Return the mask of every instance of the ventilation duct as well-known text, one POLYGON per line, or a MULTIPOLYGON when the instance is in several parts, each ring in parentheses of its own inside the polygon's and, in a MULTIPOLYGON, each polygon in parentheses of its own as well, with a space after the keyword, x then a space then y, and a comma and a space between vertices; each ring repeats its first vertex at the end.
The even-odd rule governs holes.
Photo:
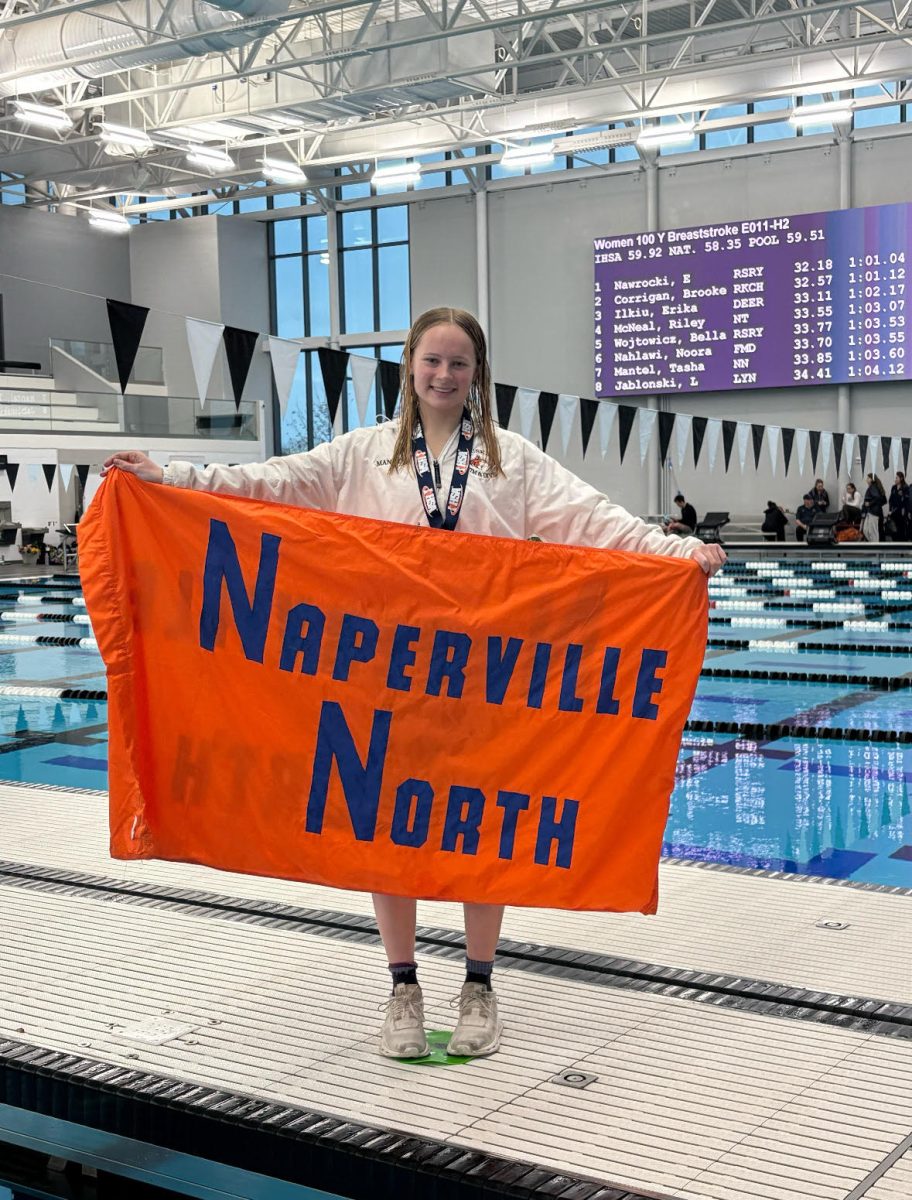
POLYGON ((172 4, 165 0, 126 0, 85 11, 50 15, 39 22, 9 32, 0 43, 0 75, 15 74, 17 79, 0 84, 0 95, 36 92, 78 80, 95 79, 122 71, 243 46, 262 34, 270 19, 288 11, 291 0, 182 0, 172 4), (160 25, 169 37, 149 45, 137 28, 156 28, 160 25), (86 65, 74 65, 84 58, 107 53, 107 57, 86 65))

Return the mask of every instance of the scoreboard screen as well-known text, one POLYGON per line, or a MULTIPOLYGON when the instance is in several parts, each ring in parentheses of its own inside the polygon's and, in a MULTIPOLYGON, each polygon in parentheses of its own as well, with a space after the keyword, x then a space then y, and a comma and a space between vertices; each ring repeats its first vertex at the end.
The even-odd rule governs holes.
POLYGON ((906 268, 912 264, 912 203, 713 224, 595 239, 595 394, 599 398, 641 394, 801 386, 912 378, 912 344, 907 348, 906 268))

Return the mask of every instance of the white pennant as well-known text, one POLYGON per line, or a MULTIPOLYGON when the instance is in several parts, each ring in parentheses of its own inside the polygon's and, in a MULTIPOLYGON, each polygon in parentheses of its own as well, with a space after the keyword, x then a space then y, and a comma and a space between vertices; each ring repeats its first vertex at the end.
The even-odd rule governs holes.
POLYGON ((828 473, 833 446, 833 437, 831 432, 826 431, 822 431, 820 441, 820 451, 822 468, 821 471, 821 478, 826 479, 828 473))
POLYGON ((739 421, 737 424, 737 442, 740 466, 742 475, 745 469, 746 459, 748 446, 751 436, 751 424, 739 421))
POLYGON ((658 416, 658 410, 644 407, 639 407, 639 433, 641 465, 644 464, 658 416))
POLYGON ((558 400, 558 416, 560 424, 561 440, 563 454, 566 455, 575 415, 579 407, 579 397, 574 395, 560 394, 558 400))
POLYGON ((598 414, 600 450, 603 459, 607 452, 613 427, 617 414, 618 406, 612 402, 601 401, 598 414))
POLYGON ((774 425, 767 426, 766 435, 767 446, 770 459, 772 474, 776 477, 778 461, 778 450, 781 427, 774 425))
POLYGON ((206 395, 214 364, 215 358, 222 340, 224 325, 188 317, 185 318, 188 343, 199 399, 201 407, 205 407, 206 395))
POLYGON ((523 388, 517 388, 517 398, 519 402, 520 426, 521 435, 528 440, 532 440, 532 431, 534 420, 538 407, 539 390, 523 388))
POLYGON ((59 464, 59 471, 61 479, 63 491, 66 492, 70 484, 74 469, 74 464, 59 464))
POLYGON ((677 458, 677 464, 679 471, 683 468, 687 445, 693 419, 691 414, 678 414, 675 419, 675 435, 677 458))
POLYGON ((39 480, 41 473, 40 465, 38 464, 31 463, 27 465, 27 475, 30 482, 35 483, 39 480))
POLYGON ((4 470, 0 472, 0 500, 7 501, 12 500, 12 489, 7 472, 4 470))
POLYGON ((706 432, 706 446, 707 458, 710 473, 714 468, 717 456, 718 447, 722 429, 721 421, 716 419, 711 419, 707 421, 706 432))
POLYGON ((276 390, 280 408, 280 414, 284 417, 293 384, 301 349, 299 343, 269 335, 268 344, 276 390))
POLYGON ((880 451, 880 439, 879 435, 872 435, 869 437, 868 450, 869 472, 873 474, 878 474, 878 458, 880 451))
POLYGON ((844 452, 847 476, 851 479, 854 468, 854 455, 856 436, 851 433, 844 434, 844 452))
POLYGON ((799 475, 803 475, 805 471, 808 445, 808 429, 796 428, 795 435, 795 446, 799 472, 799 475))
POLYGON ((902 471, 901 456, 901 444, 899 436, 894 436, 891 440, 891 445, 890 456, 893 473, 902 471))
POLYGON ((357 355, 350 355, 349 362, 360 425, 364 427, 367 423, 367 410, 378 367, 379 360, 373 357, 368 357, 357 355))

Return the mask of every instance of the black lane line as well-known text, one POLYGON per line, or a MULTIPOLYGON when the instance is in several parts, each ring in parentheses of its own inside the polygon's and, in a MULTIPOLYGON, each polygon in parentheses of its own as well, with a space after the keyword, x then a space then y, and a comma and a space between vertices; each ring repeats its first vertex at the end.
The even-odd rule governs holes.
MULTIPOLYGON (((845 996, 712 971, 690 970, 561 947, 504 940, 497 946, 500 967, 510 967, 564 980, 653 993, 755 1013, 817 1022, 876 1034, 912 1040, 912 1006, 873 997, 845 996)), ((73 895, 114 897, 125 902, 137 902, 367 944, 381 943, 373 918, 331 910, 306 909, 277 902, 236 898, 190 889, 178 889, 156 884, 126 883, 102 877, 41 866, 0 861, 0 883, 73 895)), ((458 931, 421 925, 418 930, 418 947, 427 954, 456 959, 464 956, 464 939, 458 931)))

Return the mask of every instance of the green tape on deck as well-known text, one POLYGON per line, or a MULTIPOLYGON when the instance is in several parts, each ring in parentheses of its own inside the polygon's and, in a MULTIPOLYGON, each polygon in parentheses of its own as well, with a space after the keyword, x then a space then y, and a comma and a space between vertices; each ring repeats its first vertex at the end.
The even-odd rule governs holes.
POLYGON ((434 1030, 427 1032, 427 1038, 430 1048, 430 1053, 424 1057, 400 1060, 411 1065, 423 1065, 436 1066, 461 1065, 471 1060, 472 1056, 455 1056, 447 1054, 447 1046, 452 1035, 451 1031, 434 1030))

